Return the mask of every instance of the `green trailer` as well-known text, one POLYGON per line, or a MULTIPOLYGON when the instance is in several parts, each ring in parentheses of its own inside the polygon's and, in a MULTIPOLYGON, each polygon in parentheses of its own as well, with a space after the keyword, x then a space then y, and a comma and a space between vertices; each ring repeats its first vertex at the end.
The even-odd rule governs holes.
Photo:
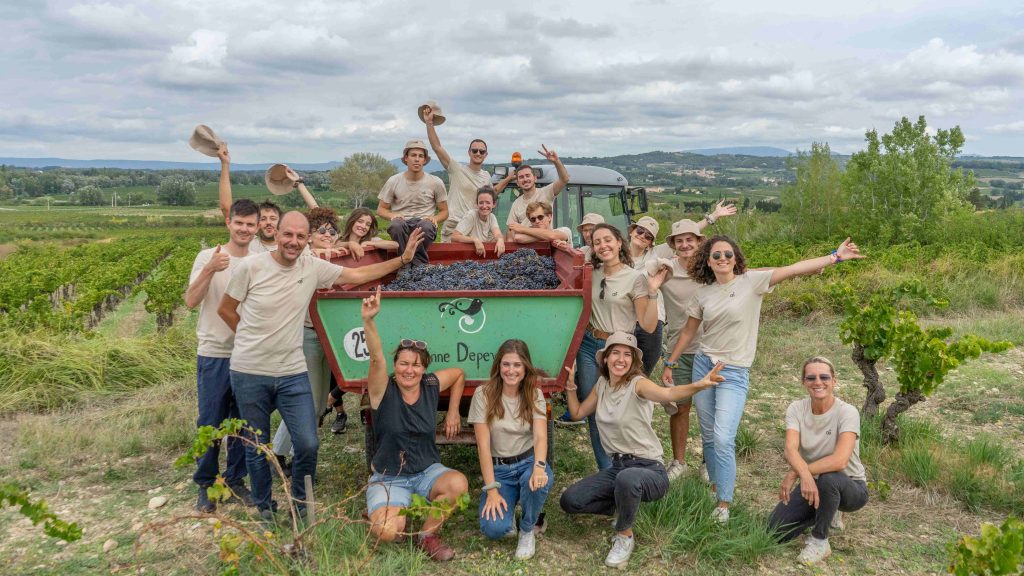
MULTIPOLYGON (((461 412, 465 416, 474 389, 488 380, 496 351, 505 340, 516 337, 528 343, 534 365, 547 373, 541 386, 546 398, 563 388, 589 319, 591 304, 591 267, 584 263, 582 253, 572 249, 553 249, 547 241, 531 244, 506 244, 506 252, 527 248, 554 258, 559 287, 549 290, 522 290, 382 292, 382 307, 377 323, 391 370, 389 352, 402 337, 426 341, 432 358, 431 370, 449 367, 461 367, 467 374, 461 412)), ((310 313, 336 381, 342 390, 363 397, 361 413, 365 429, 367 463, 376 447, 366 393, 369 359, 360 314, 361 299, 370 295, 378 283, 388 284, 394 275, 370 284, 317 291, 310 305, 310 313)), ((488 243, 486 255, 479 258, 470 244, 434 244, 428 248, 431 263, 444 265, 463 260, 495 260, 494 245, 488 243)), ((347 266, 362 266, 395 257, 394 252, 370 251, 359 262, 349 257, 334 259, 335 263, 347 266)), ((472 428, 467 426, 451 441, 439 429, 438 444, 476 444, 472 428)), ((553 426, 549 399, 548 406, 549 462, 553 453, 553 426)))

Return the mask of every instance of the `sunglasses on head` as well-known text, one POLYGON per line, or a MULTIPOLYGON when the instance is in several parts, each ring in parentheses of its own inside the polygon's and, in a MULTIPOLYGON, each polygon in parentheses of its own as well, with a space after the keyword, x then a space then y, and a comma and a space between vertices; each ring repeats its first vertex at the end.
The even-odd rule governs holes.
POLYGON ((641 227, 637 226, 634 230, 637 235, 645 239, 649 242, 654 242, 655 238, 653 234, 649 231, 641 227))
POLYGON ((606 286, 607 286, 606 279, 602 278, 602 279, 599 285, 600 286, 599 299, 604 299, 606 286))
POLYGON ((316 230, 321 234, 328 234, 332 236, 337 236, 338 232, 334 228, 326 226, 322 226, 316 230))
POLYGON ((546 214, 539 214, 541 215, 529 216, 528 218, 531 223, 534 223, 542 221, 546 216, 546 214))
POLYGON ((814 382, 815 380, 819 380, 822 382, 828 382, 832 380, 832 376, 828 374, 823 374, 819 375, 805 375, 804 380, 808 382, 814 382))
POLYGON ((400 341, 400 348, 405 349, 409 349, 411 348, 421 350, 427 350, 427 343, 423 341, 410 339, 405 338, 400 341))
POLYGON ((485 149, 471 148, 469 153, 473 154, 486 155, 488 151, 485 149))
POLYGON ((719 251, 716 251, 711 254, 711 258, 714 260, 720 259, 723 255, 727 259, 732 259, 734 256, 734 252, 727 250, 723 252, 719 251))

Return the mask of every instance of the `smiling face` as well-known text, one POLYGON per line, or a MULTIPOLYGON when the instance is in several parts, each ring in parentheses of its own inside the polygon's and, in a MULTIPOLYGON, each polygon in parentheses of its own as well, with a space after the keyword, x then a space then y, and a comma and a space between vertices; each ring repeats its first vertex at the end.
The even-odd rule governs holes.
POLYGON ((394 363, 394 373, 396 381, 402 388, 409 389, 417 387, 427 367, 422 363, 420 354, 411 349, 404 349, 398 352, 397 358, 394 363))
POLYGON ((482 193, 477 195, 477 201, 476 206, 481 220, 486 220, 493 210, 494 206, 494 199, 489 193, 482 193))
POLYGON ((234 215, 227 221, 231 242, 239 247, 248 246, 256 233, 258 228, 258 217, 255 213, 247 216, 234 215))
POLYGON ((611 231, 605 228, 602 228, 595 231, 592 236, 594 254, 596 254, 599 260, 604 263, 612 262, 618 259, 622 244, 611 231))
POLYGON ((717 241, 712 245, 708 261, 708 265, 716 275, 727 275, 733 272, 736 263, 735 256, 732 245, 728 242, 722 241, 717 241))
POLYGON ((536 178, 531 168, 524 168, 519 170, 516 174, 517 185, 524 194, 526 194, 534 190, 536 181, 536 178))
POLYGON ((316 249, 328 249, 333 247, 338 234, 335 226, 331 223, 325 222, 315 229, 311 231, 311 235, 312 247, 316 249))
POLYGON ((808 392, 812 400, 825 400, 833 396, 834 389, 836 381, 832 367, 827 364, 820 362, 812 362, 805 365, 803 375, 803 385, 808 392))
POLYGON ((415 173, 422 172, 423 168, 427 162, 427 155, 426 151, 418 148, 411 148, 407 150, 406 154, 403 158, 403 162, 407 165, 409 171, 415 173))
POLYGON ((609 374, 616 380, 620 379, 628 373, 633 364, 634 358, 634 350, 628 346, 620 344, 616 344, 606 351, 603 358, 606 364, 609 374))
POLYGON ((261 240, 265 242, 270 242, 274 240, 280 219, 279 213, 275 210, 271 209, 260 209, 259 226, 258 234, 261 240))
POLYGON ((643 227, 641 226, 634 226, 632 231, 630 233, 631 243, 642 251, 646 250, 654 243, 654 235, 643 227))
POLYGON ((352 230, 359 238, 364 238, 368 233, 371 227, 373 217, 369 215, 363 215, 356 220, 353 225, 352 230))
POLYGON ((290 212, 282 218, 277 230, 276 239, 278 248, 275 254, 287 265, 293 265, 308 243, 310 237, 308 220, 299 212, 290 212))
POLYGON ((500 366, 500 374, 503 385, 519 386, 524 378, 526 370, 525 365, 521 357, 516 353, 507 353, 501 357, 500 366))
POLYGON ((700 245, 700 238, 694 234, 690 233, 686 233, 675 236, 673 239, 674 243, 673 247, 677 255, 687 260, 696 253, 700 245))

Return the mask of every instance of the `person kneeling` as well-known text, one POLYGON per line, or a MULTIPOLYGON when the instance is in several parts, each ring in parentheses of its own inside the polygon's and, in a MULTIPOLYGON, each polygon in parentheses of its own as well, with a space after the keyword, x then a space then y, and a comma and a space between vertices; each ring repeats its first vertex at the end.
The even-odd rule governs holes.
POLYGON ((480 504, 480 529, 488 538, 497 539, 515 533, 514 520, 517 501, 522 506, 516 559, 531 559, 535 552, 535 534, 539 518, 553 482, 553 472, 544 459, 547 451, 546 403, 539 385, 540 375, 533 365, 527 345, 522 340, 510 339, 502 344, 495 357, 488 382, 474 390, 468 421, 474 425, 482 476, 485 484, 480 504))
POLYGON ((865 469, 859 458, 860 417, 857 408, 833 396, 836 382, 834 365, 824 357, 813 357, 804 362, 802 380, 809 396, 790 404, 786 412, 785 457, 791 468, 782 481, 779 494, 779 502, 769 518, 769 526, 782 542, 791 541, 808 528, 813 529, 798 560, 811 565, 827 558, 831 553, 828 535, 839 511, 852 512, 864 507, 868 500, 865 469))
MULTIPOLYGON (((641 352, 632 333, 614 332, 596 354, 600 377, 589 396, 581 403, 574 394, 566 394, 571 417, 574 421, 595 413, 602 447, 612 458, 612 467, 582 479, 568 488, 561 496, 560 505, 568 514, 589 513, 617 516, 612 547, 604 561, 607 566, 617 568, 625 567, 635 546, 632 527, 641 501, 657 501, 668 492, 669 480, 662 459, 663 450, 661 442, 651 424, 655 404, 684 401, 700 390, 709 388, 724 380, 719 374, 723 366, 720 362, 700 382, 664 388, 644 377, 641 352)), ((575 391, 575 386, 565 389, 575 391)))
MULTIPOLYGON (((441 392, 448 390, 450 395, 449 408, 444 422, 446 437, 453 438, 460 428, 459 405, 464 385, 464 372, 458 368, 446 368, 433 373, 425 373, 431 358, 424 341, 403 339, 393 354, 394 374, 388 375, 380 337, 374 319, 380 309, 381 295, 379 285, 374 295, 363 300, 361 311, 367 347, 370 354, 368 392, 373 421, 373 432, 377 445, 366 495, 371 534, 381 540, 393 542, 406 533, 407 517, 400 512, 411 504, 414 493, 433 503, 452 506, 469 490, 465 475, 442 465, 435 441, 435 417, 441 392)), ((419 534, 418 546, 434 560, 445 561, 452 559, 456 553, 436 535, 448 515, 430 510, 419 534)))

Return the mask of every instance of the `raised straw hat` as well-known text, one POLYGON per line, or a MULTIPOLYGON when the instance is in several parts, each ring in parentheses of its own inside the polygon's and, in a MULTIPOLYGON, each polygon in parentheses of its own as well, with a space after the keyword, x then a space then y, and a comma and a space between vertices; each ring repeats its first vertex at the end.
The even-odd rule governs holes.
POLYGON ((214 157, 218 157, 218 148, 226 143, 215 135, 212 129, 205 125, 201 124, 196 126, 188 142, 192 148, 208 156, 214 157))
POLYGON ((291 177, 288 172, 288 166, 284 164, 274 164, 265 172, 265 183, 270 192, 275 195, 280 195, 289 194, 297 181, 291 177))
POLYGON ((418 115, 421 121, 425 123, 424 114, 428 108, 433 110, 434 118, 433 123, 436 127, 442 124, 446 121, 446 117, 443 114, 441 107, 433 100, 429 100, 418 108, 418 115))

